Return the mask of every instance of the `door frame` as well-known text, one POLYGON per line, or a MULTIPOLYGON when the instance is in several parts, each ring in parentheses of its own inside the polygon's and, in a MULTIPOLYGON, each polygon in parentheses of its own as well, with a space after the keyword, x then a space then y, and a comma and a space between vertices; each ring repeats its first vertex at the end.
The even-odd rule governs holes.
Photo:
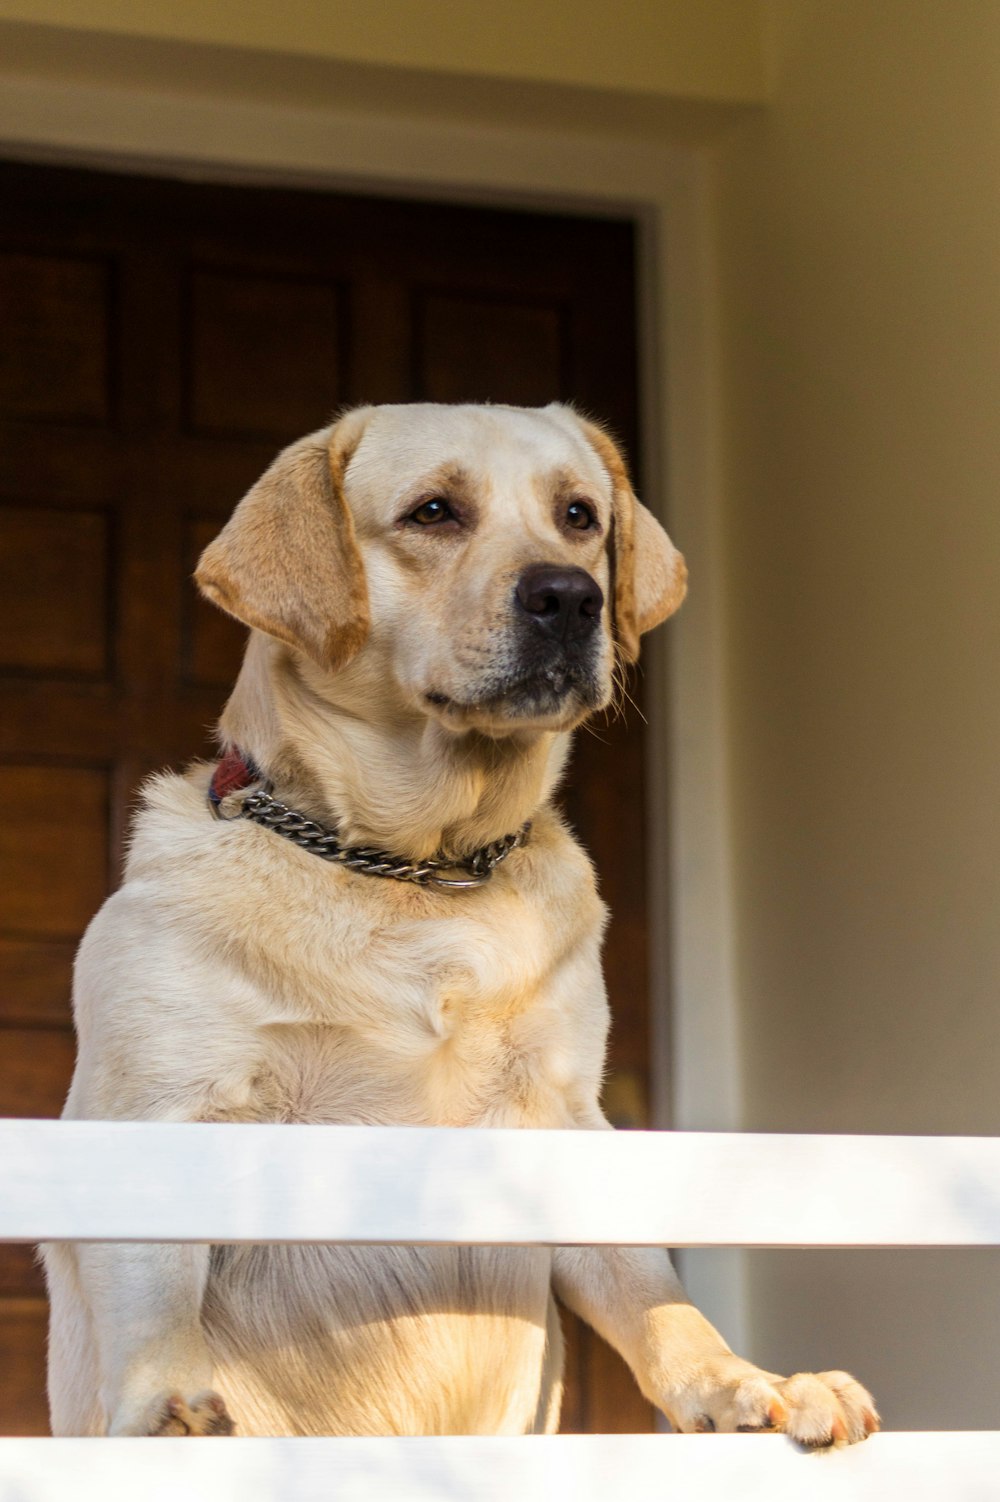
MULTIPOLYGON (((645 670, 649 719, 647 816, 651 913, 667 919, 651 925, 653 1122, 679 1129, 738 1130, 743 1120, 731 888, 724 651, 722 434, 710 158, 705 148, 659 139, 481 121, 460 124, 395 113, 298 107, 284 98, 195 94, 178 90, 123 87, 109 66, 107 77, 0 75, 0 154, 8 158, 261 185, 314 188, 634 218, 640 250, 640 411, 643 434, 642 492, 687 554, 694 585, 682 613, 647 649, 645 670)), ((746 1345, 748 1309, 742 1253, 687 1253, 683 1272, 690 1293, 738 1349, 746 1345)))

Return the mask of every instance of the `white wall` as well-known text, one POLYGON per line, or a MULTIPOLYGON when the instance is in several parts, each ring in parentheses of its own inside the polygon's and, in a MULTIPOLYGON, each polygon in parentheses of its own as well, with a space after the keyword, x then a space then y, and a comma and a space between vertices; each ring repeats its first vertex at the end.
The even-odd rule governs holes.
MULTIPOLYGON (((741 1002, 746 1127, 761 1130, 1000 1133, 1000 132, 1000 6, 989 0, 780 0, 772 8, 773 77, 770 107, 736 127, 715 159, 727 409, 726 556, 738 985, 741 1002)), ((822 1361, 855 1366, 877 1391, 890 1424, 995 1427, 1000 1419, 1000 1258, 992 1254, 756 1254, 750 1282, 755 1356, 778 1367, 822 1361)))

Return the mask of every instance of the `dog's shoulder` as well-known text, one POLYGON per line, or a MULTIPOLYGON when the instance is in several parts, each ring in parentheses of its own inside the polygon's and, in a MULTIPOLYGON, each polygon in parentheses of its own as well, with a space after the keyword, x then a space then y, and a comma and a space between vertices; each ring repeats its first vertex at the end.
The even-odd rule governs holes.
POLYGON ((171 989, 182 972, 189 973, 204 960, 212 945, 204 940, 215 925, 212 910, 219 892, 232 883, 232 864, 213 837, 218 827, 206 799, 211 767, 197 763, 184 774, 163 771, 144 783, 132 822, 122 883, 91 920, 79 949, 75 969, 74 1002, 79 1027, 82 1015, 131 1006, 138 991, 150 990, 150 976, 155 974, 157 990, 171 989))
POLYGON ((183 773, 165 771, 154 774, 143 785, 131 827, 125 871, 126 882, 148 875, 152 870, 204 859, 212 850, 213 819, 208 799, 208 787, 212 772, 212 764, 196 762, 183 773))

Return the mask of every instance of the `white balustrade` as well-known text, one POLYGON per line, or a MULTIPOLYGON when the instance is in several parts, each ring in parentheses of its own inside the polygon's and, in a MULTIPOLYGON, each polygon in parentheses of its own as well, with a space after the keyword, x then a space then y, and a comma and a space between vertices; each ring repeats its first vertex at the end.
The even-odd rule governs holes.
MULTIPOLYGON (((0 1240, 279 1242, 313 1241, 710 1246, 1000 1246, 1000 1140, 988 1138, 777 1136, 746 1134, 559 1132, 312 1126, 22 1121, 0 1119, 0 1240)), ((328 1502, 616 1502, 634 1497, 689 1502, 869 1502, 976 1502, 1000 1497, 1000 1433, 885 1433, 850 1449, 808 1455, 781 1436, 672 1435, 377 1439, 231 1439, 193 1444, 183 1439, 0 1439, 0 1502, 328 1502)))

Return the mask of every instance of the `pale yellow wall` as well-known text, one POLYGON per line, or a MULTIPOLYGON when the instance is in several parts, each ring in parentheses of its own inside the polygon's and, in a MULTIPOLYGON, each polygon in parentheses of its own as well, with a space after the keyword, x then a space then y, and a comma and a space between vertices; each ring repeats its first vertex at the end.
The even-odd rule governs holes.
POLYGON ((313 0, 69 0, 0 0, 0 20, 29 22, 128 37, 235 46, 262 51, 385 66, 729 102, 761 99, 764 87, 761 0, 629 0, 609 5, 606 0, 313 0))
MULTIPOLYGON (((773 8, 774 77, 770 108, 736 127, 716 160, 727 441, 727 588, 738 953, 747 1127, 757 1130, 1000 1133, 1000 5, 992 0, 779 0, 773 8)), ((876 1388, 893 1424, 996 1428, 1000 1418, 1000 1260, 994 1253, 756 1254, 751 1279, 755 1356, 769 1364, 852 1363, 876 1388)))

